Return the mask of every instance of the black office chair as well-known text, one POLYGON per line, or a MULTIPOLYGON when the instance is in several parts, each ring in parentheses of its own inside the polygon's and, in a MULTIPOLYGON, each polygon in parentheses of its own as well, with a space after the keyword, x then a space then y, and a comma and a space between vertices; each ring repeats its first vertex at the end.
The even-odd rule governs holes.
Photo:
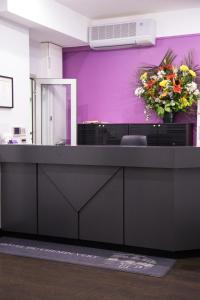
POLYGON ((121 138, 121 145, 132 146, 147 146, 147 137, 143 135, 126 135, 121 138))

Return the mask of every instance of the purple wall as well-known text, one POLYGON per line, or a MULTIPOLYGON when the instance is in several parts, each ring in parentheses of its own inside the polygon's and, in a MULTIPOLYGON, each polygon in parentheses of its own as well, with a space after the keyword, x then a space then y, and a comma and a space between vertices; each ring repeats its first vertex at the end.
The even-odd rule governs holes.
MULTIPOLYGON (((158 64, 161 60, 166 52, 169 48, 173 49, 177 56, 175 63, 179 63, 189 50, 193 50, 194 54, 195 63, 200 64, 200 34, 182 36, 162 38, 157 39, 156 47, 124 49, 122 50, 100 51, 93 51, 87 48, 81 48, 65 49, 63 56, 63 74, 64 78, 76 78, 78 86, 78 122, 82 122, 88 120, 96 120, 114 123, 142 123, 146 122, 144 114, 144 105, 143 100, 134 96, 134 90, 136 86, 136 76, 138 68, 145 63, 158 64)), ((186 122, 190 121, 195 122, 197 117, 182 113, 176 115, 176 121, 181 122, 186 122)), ((161 121, 154 113, 148 123, 161 121)))

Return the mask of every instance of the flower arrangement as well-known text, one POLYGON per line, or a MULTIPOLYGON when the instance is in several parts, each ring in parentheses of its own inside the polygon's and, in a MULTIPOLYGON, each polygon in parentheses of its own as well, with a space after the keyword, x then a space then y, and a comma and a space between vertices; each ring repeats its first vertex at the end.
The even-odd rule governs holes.
POLYGON ((180 66, 173 65, 173 62, 176 57, 172 50, 168 50, 161 62, 158 66, 152 66, 152 65, 144 67, 140 70, 139 77, 139 85, 135 91, 135 95, 139 97, 144 99, 146 106, 145 112, 148 120, 149 112, 153 108, 160 117, 164 117, 165 113, 175 113, 181 111, 186 111, 190 109, 196 103, 200 96, 200 92, 198 88, 198 81, 200 69, 198 65, 194 65, 192 55, 191 51, 181 64, 180 66))

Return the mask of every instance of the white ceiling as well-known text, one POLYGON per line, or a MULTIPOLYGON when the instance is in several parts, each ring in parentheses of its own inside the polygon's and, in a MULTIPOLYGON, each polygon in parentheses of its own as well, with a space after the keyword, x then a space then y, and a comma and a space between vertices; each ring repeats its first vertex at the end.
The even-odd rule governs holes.
POLYGON ((30 39, 34 41, 41 42, 48 42, 53 43, 59 45, 63 47, 69 47, 67 46, 73 47, 84 46, 87 44, 83 42, 74 38, 58 32, 56 31, 50 30, 46 28, 42 27, 44 28, 33 28, 29 29, 30 39))
POLYGON ((58 2, 70 8, 79 13, 92 19, 108 18, 126 16, 138 14, 144 14, 148 13, 168 11, 200 7, 200 0, 139 0, 141 1, 135 0, 55 0, 58 2))

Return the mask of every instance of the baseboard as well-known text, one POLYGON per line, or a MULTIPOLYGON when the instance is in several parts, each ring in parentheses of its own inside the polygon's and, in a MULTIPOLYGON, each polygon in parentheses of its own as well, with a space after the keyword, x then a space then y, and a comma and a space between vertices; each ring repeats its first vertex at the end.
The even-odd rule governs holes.
POLYGON ((8 232, 6 231, 0 230, 0 236, 7 236, 11 237, 27 239, 31 239, 50 242, 61 243, 72 245, 77 245, 95 248, 105 249, 124 252, 128 252, 142 255, 155 256, 173 258, 177 259, 181 258, 194 257, 200 256, 200 249, 198 250, 194 250, 174 251, 167 251, 163 250, 153 249, 138 247, 129 246, 106 243, 90 241, 74 239, 70 239, 57 237, 53 237, 40 235, 21 233, 8 232))

